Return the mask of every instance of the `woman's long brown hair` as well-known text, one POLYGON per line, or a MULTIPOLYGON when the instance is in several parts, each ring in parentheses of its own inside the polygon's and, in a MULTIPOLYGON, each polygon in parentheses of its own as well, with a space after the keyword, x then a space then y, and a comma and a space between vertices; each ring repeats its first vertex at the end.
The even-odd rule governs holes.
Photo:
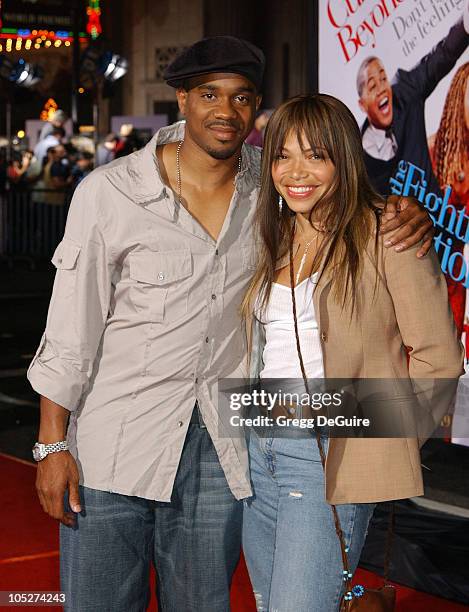
POLYGON ((355 306, 357 280, 360 273, 367 244, 377 228, 380 209, 376 204, 381 200, 371 186, 366 173, 360 131, 351 111, 339 100, 326 94, 296 96, 285 102, 273 113, 266 128, 261 173, 261 184, 254 231, 261 239, 256 272, 242 304, 242 313, 245 318, 251 316, 257 295, 261 296, 261 307, 265 306, 269 298, 275 275, 277 260, 289 252, 293 233, 292 214, 285 202, 279 215, 279 197, 272 179, 272 167, 277 161, 288 135, 293 132, 304 149, 310 148, 315 151, 325 150, 335 167, 335 174, 331 187, 316 204, 312 212, 315 221, 325 228, 319 251, 313 263, 311 272, 317 270, 322 261, 322 275, 329 268, 333 268, 333 294, 343 306, 351 299, 352 313, 355 306))

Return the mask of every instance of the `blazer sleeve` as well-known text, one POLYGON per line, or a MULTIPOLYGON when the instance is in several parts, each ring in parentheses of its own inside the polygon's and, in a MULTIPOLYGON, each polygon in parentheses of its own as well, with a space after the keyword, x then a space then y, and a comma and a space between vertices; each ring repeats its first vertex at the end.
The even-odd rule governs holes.
POLYGON ((448 74, 469 44, 469 36, 465 30, 462 17, 450 30, 446 37, 439 42, 414 68, 408 71, 399 69, 393 81, 393 89, 398 99, 409 101, 417 97, 425 99, 431 94, 442 78, 448 74))
POLYGON ((409 357, 409 372, 412 378, 449 378, 458 377, 463 373, 464 349, 457 332, 448 298, 446 281, 433 246, 427 256, 421 259, 416 257, 416 252, 421 245, 417 245, 399 254, 392 249, 384 249, 384 261, 386 282, 393 301, 398 324, 404 344, 410 348, 409 357))
POLYGON ((81 396, 89 384, 94 362, 108 315, 112 291, 111 280, 114 268, 113 260, 103 232, 104 222, 100 211, 99 178, 90 174, 75 191, 69 212, 64 236, 56 250, 51 262, 57 269, 46 324, 46 328, 35 356, 28 370, 28 379, 35 391, 71 411, 78 407, 81 396))
POLYGON ((440 423, 442 417, 447 414, 453 403, 459 377, 464 373, 464 348, 458 336, 447 294, 447 285, 433 247, 424 259, 416 258, 416 252, 420 245, 416 246, 398 254, 392 249, 384 249, 383 255, 386 283, 393 302, 397 321, 403 343, 409 352, 409 374, 419 402, 419 421, 418 428, 420 441, 424 441, 440 423))

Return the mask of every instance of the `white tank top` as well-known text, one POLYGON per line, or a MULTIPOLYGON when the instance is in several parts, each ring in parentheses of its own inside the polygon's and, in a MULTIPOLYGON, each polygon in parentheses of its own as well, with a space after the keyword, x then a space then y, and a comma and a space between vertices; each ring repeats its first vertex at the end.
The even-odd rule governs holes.
MULTIPOLYGON (((256 316, 264 326, 266 339, 263 355, 264 367, 260 374, 260 378, 302 378, 300 364, 297 349, 293 317, 291 288, 277 283, 273 283, 269 301, 262 313, 256 312, 256 316)), ((324 373, 318 325, 315 314, 313 300, 313 294, 314 286, 317 280, 317 273, 295 287, 296 308, 300 346, 306 373, 308 378, 324 378, 324 373)))

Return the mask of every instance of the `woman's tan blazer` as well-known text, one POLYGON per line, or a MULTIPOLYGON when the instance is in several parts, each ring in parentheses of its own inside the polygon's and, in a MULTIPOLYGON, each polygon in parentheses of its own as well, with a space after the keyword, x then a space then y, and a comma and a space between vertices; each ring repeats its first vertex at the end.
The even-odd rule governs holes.
MULTIPOLYGON (((313 301, 320 334, 326 378, 371 378, 454 379, 454 390, 458 377, 463 373, 464 349, 458 338, 447 295, 447 287, 434 249, 423 260, 416 257, 417 246, 400 253, 384 248, 380 237, 377 256, 373 239, 367 251, 358 288, 359 310, 354 318, 335 301, 331 287, 332 274, 325 271, 314 292, 313 301), (409 366, 407 356, 409 350, 409 366)), ((373 502, 423 495, 423 487, 418 438, 372 438, 368 439, 330 438, 326 466, 325 493, 327 501, 335 504, 373 502)), ((261 369, 264 342, 262 326, 255 319, 252 329, 251 343, 250 378, 256 378, 261 369)), ((449 407, 448 401, 435 407, 434 419, 440 419, 449 407)), ((278 268, 288 264, 287 256, 278 261, 278 268)))

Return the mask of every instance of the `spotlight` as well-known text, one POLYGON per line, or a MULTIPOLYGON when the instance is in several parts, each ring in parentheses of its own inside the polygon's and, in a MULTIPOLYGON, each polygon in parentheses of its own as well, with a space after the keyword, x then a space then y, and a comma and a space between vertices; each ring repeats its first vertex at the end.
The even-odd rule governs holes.
POLYGON ((36 83, 40 81, 43 75, 43 71, 39 66, 30 64, 21 58, 14 66, 10 76, 11 81, 18 86, 28 88, 33 87, 36 83))
POLYGON ((128 67, 128 62, 125 58, 110 51, 106 51, 100 56, 98 64, 98 72, 103 75, 104 79, 110 82, 114 82, 121 78, 126 74, 128 67))
POLYGON ((123 77, 126 73, 128 68, 128 61, 120 55, 108 50, 104 50, 97 44, 90 44, 81 56, 80 79, 82 85, 89 89, 94 88, 100 79, 108 83, 112 83, 123 77))

